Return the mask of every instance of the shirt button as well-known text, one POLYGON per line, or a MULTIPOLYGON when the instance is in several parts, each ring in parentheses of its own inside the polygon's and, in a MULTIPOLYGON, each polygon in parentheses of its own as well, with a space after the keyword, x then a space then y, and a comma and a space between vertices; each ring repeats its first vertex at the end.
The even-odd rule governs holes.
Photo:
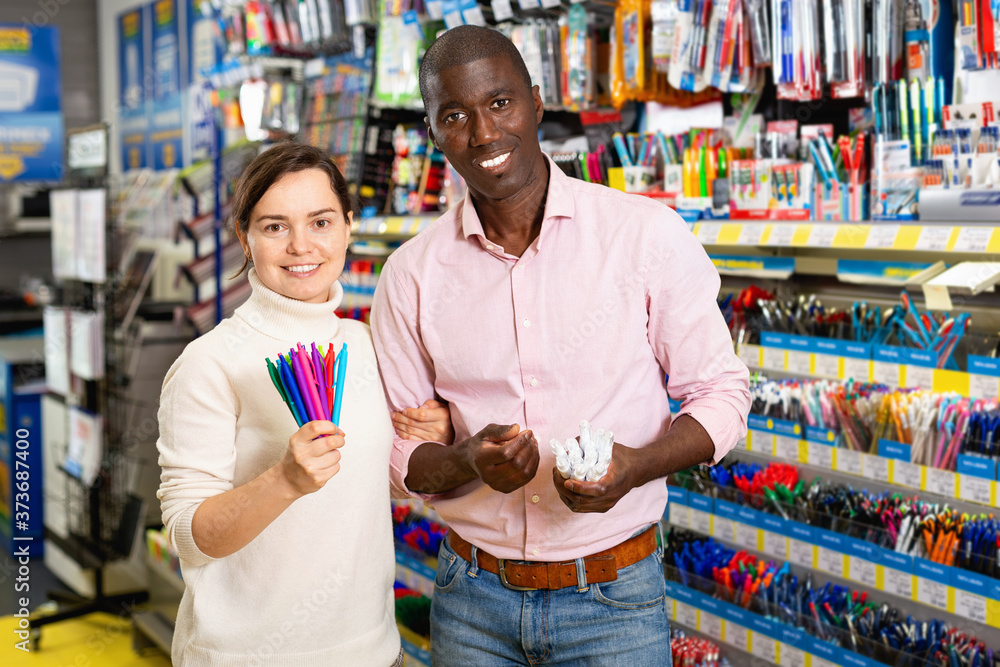
POLYGON ((540 499, 539 495, 536 494, 531 497, 531 502, 534 503, 538 503, 540 499))
POLYGON ((536 386, 538 383, 537 379, 533 377, 532 377, 529 383, 532 387, 536 386))
POLYGON ((530 327, 531 325, 531 321, 528 319, 524 319, 523 322, 523 326, 526 327, 530 327))
POLYGON ((539 552, 540 551, 536 548, 532 550, 532 555, 533 555, 537 556, 539 552))
POLYGON ((487 250, 491 251, 495 249, 495 246, 491 244, 487 244, 486 247, 487 250))

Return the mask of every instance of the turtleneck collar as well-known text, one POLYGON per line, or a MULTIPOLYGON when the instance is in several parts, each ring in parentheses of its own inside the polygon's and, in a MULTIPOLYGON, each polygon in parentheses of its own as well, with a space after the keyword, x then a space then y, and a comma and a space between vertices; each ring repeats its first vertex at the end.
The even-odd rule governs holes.
POLYGON ((235 316, 243 320, 251 327, 267 336, 291 343, 300 342, 304 343, 328 341, 338 334, 340 321, 334 312, 343 299, 343 287, 336 281, 331 288, 329 300, 323 303, 310 303, 291 299, 272 290, 263 284, 257 275, 255 269, 249 268, 249 276, 252 292, 248 300, 235 311, 235 316))

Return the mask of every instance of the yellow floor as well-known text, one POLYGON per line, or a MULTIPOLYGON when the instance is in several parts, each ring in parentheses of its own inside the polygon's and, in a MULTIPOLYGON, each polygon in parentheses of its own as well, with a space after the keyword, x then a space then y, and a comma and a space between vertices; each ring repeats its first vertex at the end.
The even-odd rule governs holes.
POLYGON ((93 614, 88 616, 43 627, 40 644, 37 651, 28 643, 29 652, 25 653, 14 646, 15 642, 20 641, 14 633, 18 626, 18 619, 12 616, 0 617, 0 665, 59 667, 170 667, 170 661, 161 651, 151 648, 141 657, 131 649, 131 619, 107 614, 93 614))

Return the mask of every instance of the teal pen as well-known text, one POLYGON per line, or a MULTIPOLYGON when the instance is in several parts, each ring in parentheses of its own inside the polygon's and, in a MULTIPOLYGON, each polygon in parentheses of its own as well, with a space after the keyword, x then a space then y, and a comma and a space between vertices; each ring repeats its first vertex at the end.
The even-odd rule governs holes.
POLYGON ((306 422, 303 417, 306 413, 302 403, 302 399, 292 373, 291 369, 283 356, 279 354, 278 366, 281 376, 282 382, 289 396, 294 417, 299 427, 303 426, 306 422))
POLYGON ((331 420, 335 425, 340 426, 340 419, 342 403, 343 389, 346 376, 346 369, 348 353, 346 343, 344 343, 336 359, 336 382, 334 403, 331 420))
POLYGON ((909 106, 907 102, 907 87, 905 81, 901 80, 898 83, 898 107, 900 122, 900 126, 901 140, 910 142, 911 154, 911 166, 912 164, 912 151, 913 143, 910 136, 908 119, 909 111, 909 106))
POLYGON ((937 89, 935 110, 936 116, 936 121, 939 125, 943 124, 943 109, 945 105, 945 82, 943 77, 937 77, 936 82, 936 91, 937 89))

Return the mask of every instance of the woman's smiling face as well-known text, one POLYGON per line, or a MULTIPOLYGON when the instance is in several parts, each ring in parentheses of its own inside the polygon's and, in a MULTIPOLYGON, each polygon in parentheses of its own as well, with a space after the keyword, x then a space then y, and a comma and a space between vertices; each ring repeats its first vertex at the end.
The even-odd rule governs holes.
POLYGON ((340 202, 332 188, 329 175, 319 168, 287 173, 269 187, 252 211, 246 239, 240 239, 244 247, 251 255, 254 267, 261 282, 270 289, 289 298, 312 303, 323 303, 329 299, 330 288, 343 271, 350 234, 352 211, 345 216, 340 202))

